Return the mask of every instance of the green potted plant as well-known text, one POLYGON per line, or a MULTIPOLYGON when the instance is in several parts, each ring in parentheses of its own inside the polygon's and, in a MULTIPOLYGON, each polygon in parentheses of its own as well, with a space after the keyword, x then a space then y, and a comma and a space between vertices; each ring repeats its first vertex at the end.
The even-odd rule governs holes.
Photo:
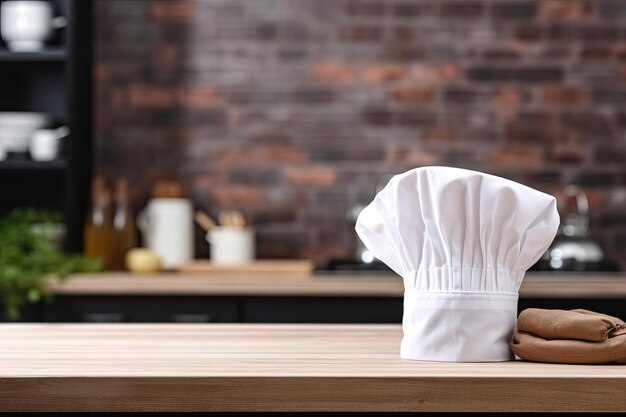
POLYGON ((16 209, 0 219, 0 303, 4 306, 7 319, 14 320, 19 318, 22 307, 27 303, 35 303, 43 299, 49 302, 51 295, 44 292, 45 280, 52 275, 61 279, 72 273, 79 272, 91 272, 103 270, 103 263, 99 260, 92 260, 80 255, 64 253, 58 247, 58 241, 45 231, 57 230, 60 222, 60 215, 54 212, 29 209, 16 209))

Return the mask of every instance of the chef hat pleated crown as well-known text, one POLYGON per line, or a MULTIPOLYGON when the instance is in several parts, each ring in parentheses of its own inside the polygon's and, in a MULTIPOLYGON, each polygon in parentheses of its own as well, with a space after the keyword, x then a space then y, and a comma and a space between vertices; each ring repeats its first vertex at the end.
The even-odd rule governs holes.
POLYGON ((407 359, 441 361, 476 362, 502 361, 513 359, 509 344, 517 315, 518 292, 525 273, 544 253, 554 238, 559 225, 559 217, 554 197, 510 180, 474 171, 447 167, 422 167, 394 176, 359 215, 355 229, 362 241, 373 254, 404 279, 403 339, 401 345, 401 357, 407 359))

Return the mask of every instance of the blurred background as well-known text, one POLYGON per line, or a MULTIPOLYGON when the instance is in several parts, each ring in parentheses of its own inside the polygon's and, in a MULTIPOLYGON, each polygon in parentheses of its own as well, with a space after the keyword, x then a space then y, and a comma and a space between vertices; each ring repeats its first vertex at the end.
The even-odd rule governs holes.
MULTIPOLYGON (((223 227, 225 209, 254 228, 253 259, 308 260, 316 270, 388 272, 365 250, 354 234, 355 215, 393 175, 422 165, 446 165, 483 171, 517 181, 557 196, 563 224, 554 246, 534 268, 541 271, 614 272, 626 269, 626 2, 618 0, 108 0, 31 2, 2 1, 6 3, 50 3, 52 12, 44 25, 51 28, 43 46, 20 52, 25 34, 2 21, 0 128, 9 126, 0 140, 5 160, 0 162, 1 208, 5 213, 23 207, 59 211, 65 229, 63 249, 105 259, 105 270, 128 270, 127 249, 143 245, 148 262, 169 244, 181 248, 176 233, 190 225, 192 244, 181 259, 214 259, 204 229, 190 215, 198 210, 223 227), (61 136, 58 152, 46 157, 46 137, 16 147, 9 136, 16 112, 35 112, 48 136, 61 136), (157 199, 185 199, 183 210, 149 207, 157 199), (112 234, 114 229, 128 237, 125 244, 112 234), (136 216, 146 210, 152 219, 147 223, 136 216), (51 23, 55 16, 66 16, 66 22, 51 23), (114 216, 132 220, 113 225, 114 216)), ((174 270, 181 262, 166 266, 161 255, 161 269, 174 270)))
POLYGON ((132 181, 134 201, 141 206, 155 180, 175 177, 189 187, 194 203, 212 212, 226 206, 244 211, 258 228, 260 257, 310 257, 322 264, 333 257, 346 257, 353 231, 344 225, 349 207, 371 201, 379 178, 424 165, 448 165, 480 170, 510 178, 557 196, 567 184, 581 185, 589 200, 591 230, 626 267, 626 193, 626 3, 618 1, 492 0, 435 1, 415 0, 319 0, 195 1, 96 1, 94 17, 94 115, 95 169, 112 178, 123 176, 132 181))

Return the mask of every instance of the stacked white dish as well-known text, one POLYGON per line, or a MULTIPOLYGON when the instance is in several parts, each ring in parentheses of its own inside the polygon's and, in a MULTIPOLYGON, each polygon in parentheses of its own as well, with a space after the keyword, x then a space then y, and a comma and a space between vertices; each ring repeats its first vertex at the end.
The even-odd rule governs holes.
POLYGON ((0 147, 3 154, 8 152, 26 154, 28 151, 30 139, 36 130, 50 126, 52 122, 52 118, 46 113, 30 112, 0 112, 0 147))

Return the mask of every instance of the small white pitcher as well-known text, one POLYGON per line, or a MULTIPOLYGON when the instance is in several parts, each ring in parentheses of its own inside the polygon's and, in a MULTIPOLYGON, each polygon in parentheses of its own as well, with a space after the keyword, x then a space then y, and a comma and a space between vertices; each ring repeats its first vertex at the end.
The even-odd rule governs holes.
POLYGON ((29 145, 29 150, 31 158, 36 161, 47 161, 55 159, 58 156, 60 147, 60 139, 61 139, 69 135, 70 131, 68 127, 63 126, 56 129, 38 129, 34 131, 31 137, 29 145))

